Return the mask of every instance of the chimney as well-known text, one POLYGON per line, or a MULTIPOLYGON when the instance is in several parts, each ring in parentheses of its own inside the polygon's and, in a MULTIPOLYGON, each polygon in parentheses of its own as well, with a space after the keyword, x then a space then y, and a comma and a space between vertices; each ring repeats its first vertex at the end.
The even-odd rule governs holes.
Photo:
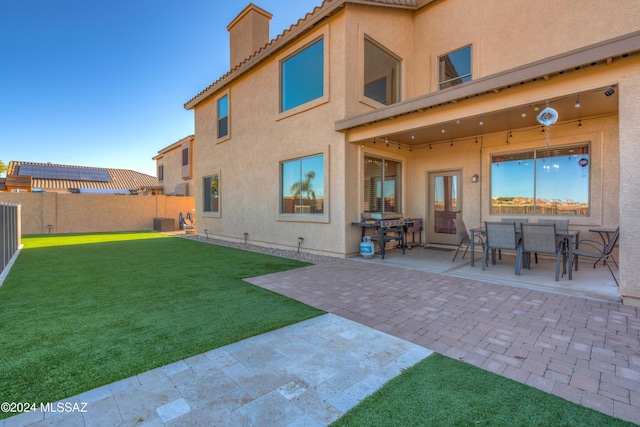
POLYGON ((238 65, 268 43, 270 39, 269 32, 269 22, 273 15, 251 3, 226 27, 230 34, 230 70, 238 65))

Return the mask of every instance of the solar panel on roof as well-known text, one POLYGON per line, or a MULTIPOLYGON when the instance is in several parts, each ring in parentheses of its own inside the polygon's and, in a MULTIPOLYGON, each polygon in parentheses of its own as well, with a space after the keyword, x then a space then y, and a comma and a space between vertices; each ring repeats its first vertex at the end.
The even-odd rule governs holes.
POLYGON ((45 165, 23 165, 25 164, 19 166, 18 175, 26 175, 31 176, 34 178, 57 179, 84 181, 90 181, 111 182, 111 177, 106 169, 84 168, 76 168, 63 166, 45 165))

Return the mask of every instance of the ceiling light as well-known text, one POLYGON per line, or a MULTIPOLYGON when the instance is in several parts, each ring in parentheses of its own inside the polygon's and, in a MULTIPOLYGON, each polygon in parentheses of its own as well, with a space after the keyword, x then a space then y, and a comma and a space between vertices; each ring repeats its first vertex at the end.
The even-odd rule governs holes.
POLYGON ((521 115, 523 118, 526 117, 526 111, 524 107, 523 106, 521 113, 521 115))
POLYGON ((575 104, 575 108, 580 108, 581 106, 579 95, 578 94, 575 104))
POLYGON ((481 127, 484 123, 482 118, 480 118, 479 123, 479 124, 481 127))
POLYGON ((612 86, 603 93, 608 97, 612 96, 615 92, 615 85, 612 86))

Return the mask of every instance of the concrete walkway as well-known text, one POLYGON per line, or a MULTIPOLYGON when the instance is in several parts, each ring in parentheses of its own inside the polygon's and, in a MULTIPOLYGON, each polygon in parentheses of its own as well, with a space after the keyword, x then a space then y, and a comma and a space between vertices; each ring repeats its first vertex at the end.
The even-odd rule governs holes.
POLYGON ((248 339, 98 388, 55 404, 44 412, 25 413, 0 421, 0 427, 29 426, 217 426, 326 426, 337 419, 392 378, 429 355, 431 351, 417 345, 332 314, 327 314, 287 327, 248 339))
POLYGON ((613 416, 640 424, 640 325, 639 310, 633 307, 450 276, 351 260, 342 260, 252 279, 252 283, 324 310, 460 360, 613 416))

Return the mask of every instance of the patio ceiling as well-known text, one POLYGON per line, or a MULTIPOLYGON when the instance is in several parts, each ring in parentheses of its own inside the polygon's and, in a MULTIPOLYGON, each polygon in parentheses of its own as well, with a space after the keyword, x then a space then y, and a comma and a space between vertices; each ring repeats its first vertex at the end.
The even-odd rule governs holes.
POLYGON ((582 93, 577 93, 554 99, 542 99, 536 102, 517 108, 513 108, 442 122, 428 126, 408 128, 401 132, 377 135, 376 141, 384 143, 385 137, 392 143, 415 147, 477 137, 483 134, 512 131, 517 129, 538 128, 542 129, 542 125, 537 121, 536 117, 548 104, 558 112, 558 123, 568 123, 575 122, 577 127, 582 120, 616 114, 618 110, 618 89, 612 96, 607 96, 603 93, 611 87, 609 86, 582 93), (575 107, 578 96, 580 100, 580 108, 575 107))
POLYGON ((354 143, 369 143, 375 139, 413 147, 471 138, 485 134, 541 127, 535 117, 548 105, 558 112, 558 123, 568 123, 615 114, 618 110, 618 86, 610 97, 604 93, 632 68, 637 67, 640 60, 640 31, 633 33, 478 79, 341 120, 335 122, 335 130, 347 133, 347 141, 354 143), (580 109, 574 105, 580 96, 580 109))

